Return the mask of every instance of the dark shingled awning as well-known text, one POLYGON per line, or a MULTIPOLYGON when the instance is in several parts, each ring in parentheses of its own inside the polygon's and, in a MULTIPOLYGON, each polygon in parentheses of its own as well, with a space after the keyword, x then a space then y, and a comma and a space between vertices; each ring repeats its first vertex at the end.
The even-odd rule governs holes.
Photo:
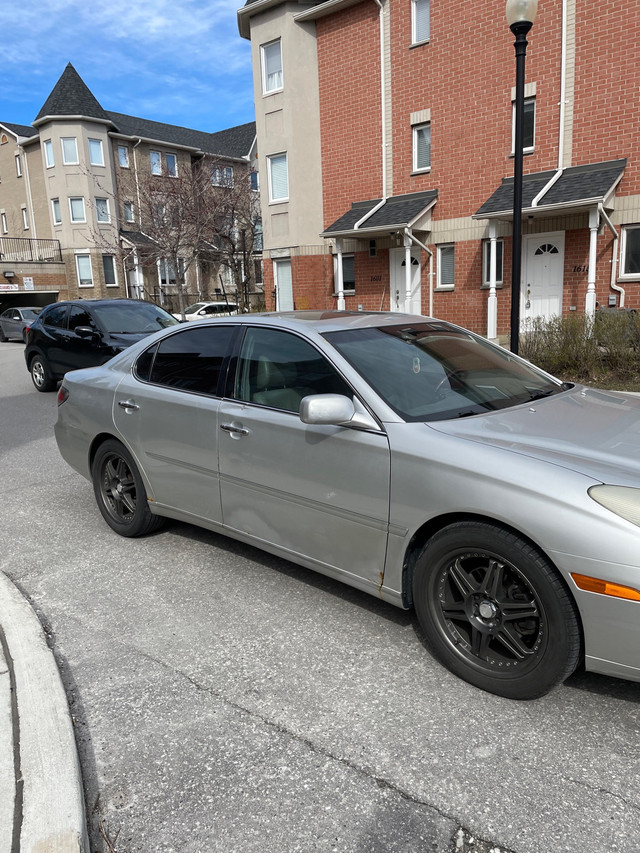
MULTIPOLYGON (((523 189, 522 204, 523 212, 528 213, 534 212, 551 213, 567 209, 583 208, 608 201, 622 177, 627 162, 625 158, 613 161, 567 168, 556 182, 552 184, 533 207, 532 202, 556 174, 555 170, 531 174, 523 176, 523 189)), ((502 183, 473 216, 474 219, 491 218, 511 218, 513 213, 513 177, 503 179, 502 183)))
POLYGON ((391 197, 382 202, 382 198, 353 203, 351 208, 325 230, 321 236, 330 237, 350 236, 348 237, 369 236, 373 233, 382 233, 411 226, 421 217, 427 213, 437 200, 438 190, 414 193, 391 197))

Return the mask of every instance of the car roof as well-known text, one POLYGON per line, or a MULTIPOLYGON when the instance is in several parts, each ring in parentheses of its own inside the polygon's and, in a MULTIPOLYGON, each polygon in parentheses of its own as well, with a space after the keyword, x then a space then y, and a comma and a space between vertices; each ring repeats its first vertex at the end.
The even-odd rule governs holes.
POLYGON ((413 325, 426 322, 443 329, 456 329, 454 325, 420 315, 406 314, 396 312, 354 311, 319 311, 309 310, 307 311, 294 311, 253 313, 225 318, 225 323, 241 324, 249 322, 288 328, 321 333, 332 331, 404 325, 413 325))

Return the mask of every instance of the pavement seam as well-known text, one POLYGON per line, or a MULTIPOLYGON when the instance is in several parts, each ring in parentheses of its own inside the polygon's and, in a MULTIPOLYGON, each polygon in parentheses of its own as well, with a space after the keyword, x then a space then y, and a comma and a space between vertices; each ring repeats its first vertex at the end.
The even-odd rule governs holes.
POLYGON ((9 649, 4 630, 0 624, 0 640, 6 664, 10 682, 10 693, 11 715, 13 750, 13 761, 15 785, 11 853, 19 853, 23 816, 24 781, 22 775, 20 749, 20 726, 17 702, 17 695, 14 662, 9 649))

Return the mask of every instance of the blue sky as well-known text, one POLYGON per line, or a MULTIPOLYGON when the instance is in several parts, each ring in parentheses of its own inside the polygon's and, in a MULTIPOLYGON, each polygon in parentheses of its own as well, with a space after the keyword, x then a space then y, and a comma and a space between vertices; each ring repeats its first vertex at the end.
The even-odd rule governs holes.
POLYGON ((4 43, 0 97, 0 121, 30 125, 69 61, 105 109, 211 132, 254 120, 254 111, 249 42, 238 34, 236 12, 245 0, 104 0, 95 4, 77 0, 0 0, 0 28, 4 43))

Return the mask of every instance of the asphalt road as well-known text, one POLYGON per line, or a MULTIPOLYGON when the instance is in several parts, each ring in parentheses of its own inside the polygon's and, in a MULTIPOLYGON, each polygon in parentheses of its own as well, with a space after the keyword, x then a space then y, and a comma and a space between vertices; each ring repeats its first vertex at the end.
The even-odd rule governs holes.
POLYGON ((608 853, 640 851, 640 685, 581 673, 540 701, 520 704, 482 693, 449 674, 425 651, 414 616, 304 569, 197 528, 177 523, 144 540, 125 540, 108 530, 95 505, 91 485, 67 467, 58 454, 52 431, 56 416, 55 394, 38 394, 30 384, 20 343, 0 343, 0 566, 28 596, 50 636, 68 694, 82 764, 93 851, 208 853, 309 853, 403 853, 481 851, 608 853))

